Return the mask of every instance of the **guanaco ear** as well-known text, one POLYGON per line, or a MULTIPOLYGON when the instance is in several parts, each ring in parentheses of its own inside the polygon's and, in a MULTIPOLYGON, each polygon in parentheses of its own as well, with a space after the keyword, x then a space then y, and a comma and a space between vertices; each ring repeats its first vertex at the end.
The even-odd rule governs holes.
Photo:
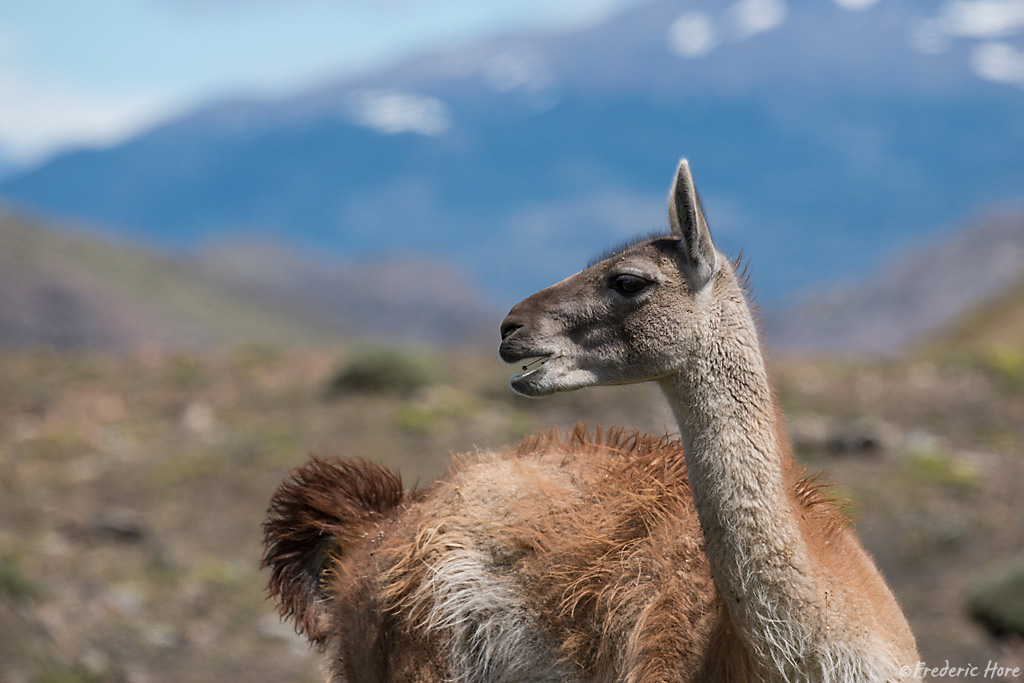
POLYGON ((325 588, 324 583, 335 563, 342 561, 355 545, 362 542, 373 522, 390 515, 404 498, 400 477, 372 463, 313 459, 293 473, 273 494, 263 527, 265 548, 262 567, 272 570, 267 589, 276 598, 281 616, 292 620, 297 632, 319 646, 328 638, 328 620, 331 595, 325 588))
POLYGON ((717 269, 717 256, 693 181, 687 159, 681 159, 669 198, 669 218, 672 234, 680 238, 680 248, 690 285, 695 292, 703 289, 712 279, 717 269))

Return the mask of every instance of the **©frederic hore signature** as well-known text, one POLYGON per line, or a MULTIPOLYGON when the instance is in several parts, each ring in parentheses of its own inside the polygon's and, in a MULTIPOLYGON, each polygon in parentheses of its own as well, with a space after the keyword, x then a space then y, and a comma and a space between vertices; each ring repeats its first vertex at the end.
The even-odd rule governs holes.
POLYGON ((999 680, 1020 678, 1024 677, 1024 673, 1019 665, 1014 667, 1003 665, 996 661, 990 661, 984 666, 969 663, 965 665, 955 665, 946 660, 942 666, 934 666, 922 661, 917 663, 916 666, 906 665, 901 668, 901 676, 938 679, 944 678, 951 679, 978 679, 999 680))

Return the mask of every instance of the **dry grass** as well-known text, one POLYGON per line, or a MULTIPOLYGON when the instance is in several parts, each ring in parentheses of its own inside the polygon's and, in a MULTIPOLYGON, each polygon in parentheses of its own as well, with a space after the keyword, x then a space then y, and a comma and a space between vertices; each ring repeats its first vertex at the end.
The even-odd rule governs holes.
MULTIPOLYGON (((525 433, 582 419, 621 424, 657 433, 673 429, 670 414, 652 386, 590 390, 537 402, 514 396, 506 387, 506 372, 489 350, 430 355, 436 381, 405 395, 348 392, 327 399, 329 384, 351 356, 346 351, 294 352, 247 346, 203 355, 154 351, 126 356, 24 352, 0 354, 0 681, 32 683, 107 681, 147 682, 322 680, 316 657, 280 623, 262 591, 266 578, 258 570, 262 518, 270 491, 309 454, 352 454, 399 468, 407 484, 424 483, 444 472, 452 453, 514 442, 525 433)), ((1024 513, 1019 491, 1024 478, 1024 393, 1003 385, 983 367, 916 362, 908 364, 783 364, 776 372, 791 422, 824 424, 826 431, 855 425, 879 433, 876 451, 835 455, 824 441, 804 440, 800 452, 812 467, 828 468, 859 511, 859 529, 912 617, 927 662, 1021 658, 1021 650, 994 640, 966 616, 964 600, 970 585, 988 567, 1024 554, 1024 513)))

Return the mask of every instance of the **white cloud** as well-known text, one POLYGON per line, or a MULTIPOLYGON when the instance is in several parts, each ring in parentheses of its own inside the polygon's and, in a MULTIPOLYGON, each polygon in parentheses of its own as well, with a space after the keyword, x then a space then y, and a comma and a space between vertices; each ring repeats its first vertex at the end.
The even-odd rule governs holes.
MULTIPOLYGON (((934 16, 920 19, 910 26, 909 43, 916 50, 924 54, 936 54, 947 51, 955 39, 972 39, 989 40, 1011 36, 1024 32, 1024 0, 948 0, 941 5, 934 16)), ((974 57, 975 72, 981 74, 979 68, 992 70, 989 58, 983 55, 996 54, 1001 48, 979 46, 975 51, 984 57, 974 57), (990 66, 978 67, 979 59, 990 66)))
POLYGON ((718 33, 711 17, 706 13, 698 11, 688 11, 678 16, 669 28, 668 40, 671 50, 679 56, 689 58, 703 56, 708 54, 715 49, 719 41, 718 33))
POLYGON ((693 10, 682 13, 671 23, 668 34, 668 41, 671 51, 678 56, 688 58, 704 56, 712 52, 723 40, 740 41, 758 34, 775 30, 784 24, 788 15, 788 8, 784 0, 738 0, 726 9, 721 19, 722 28, 708 12, 693 10))
POLYGON ((409 132, 430 136, 436 136, 445 133, 451 127, 451 117, 448 107, 437 98, 390 90, 367 90, 354 93, 350 96, 347 108, 354 122, 385 134, 395 134, 409 132))
POLYGON ((994 39, 1024 34, 1024 0, 949 0, 942 5, 935 16, 920 20, 910 27, 910 45, 922 54, 937 54, 946 51, 956 39, 975 39, 980 41, 971 49, 969 66, 978 77, 993 82, 1024 87, 1024 53, 1011 43, 994 39))
POLYGON ((494 89, 500 92, 507 92, 518 89, 533 90, 540 90, 552 87, 554 83, 554 77, 542 56, 533 51, 516 50, 502 53, 490 59, 484 67, 485 80, 494 89))
POLYGON ((485 82, 493 89, 502 93, 519 92, 525 95, 531 106, 537 110, 549 109, 557 104, 558 99, 556 78, 546 60, 537 52, 526 49, 517 49, 508 51, 495 56, 483 65, 483 75, 485 82))
POLYGON ((936 16, 921 22, 927 32, 944 37, 961 37, 987 39, 1004 37, 1024 31, 1024 0, 952 0, 943 4, 936 16))
POLYGON ((941 21, 933 18, 920 20, 912 24, 910 29, 909 40, 911 47, 921 53, 932 55, 942 53, 948 49, 951 40, 946 33, 941 21))
POLYGON ((842 8, 849 11, 860 11, 865 10, 876 4, 878 0, 834 0, 835 3, 842 8))
POLYGON ((102 146, 114 144, 156 123, 171 113, 171 106, 165 97, 141 93, 136 95, 87 93, 75 88, 0 66, 0 146, 17 164, 34 164, 63 148, 77 146, 102 146))
POLYGON ((1024 0, 980 0, 968 1, 960 0, 945 4, 941 15, 948 31, 953 35, 986 38, 1003 37, 1024 30, 1024 0))
POLYGON ((788 12, 788 8, 783 0, 740 0, 728 8, 728 12, 738 38, 743 39, 757 34, 774 30, 780 27, 785 21, 788 12))
POLYGON ((978 45, 973 51, 971 57, 971 65, 977 75, 985 79, 1001 83, 1005 83, 1024 87, 1024 53, 1016 49, 1011 45, 1001 41, 989 41, 978 45))

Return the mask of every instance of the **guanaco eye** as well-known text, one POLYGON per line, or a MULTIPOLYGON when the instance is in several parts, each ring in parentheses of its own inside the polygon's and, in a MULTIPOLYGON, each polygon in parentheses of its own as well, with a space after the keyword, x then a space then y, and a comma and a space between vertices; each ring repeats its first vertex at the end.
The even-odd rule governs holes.
POLYGON ((628 297, 634 296, 647 287, 650 283, 649 281, 637 276, 623 274, 614 277, 610 283, 610 287, 621 294, 628 297))

